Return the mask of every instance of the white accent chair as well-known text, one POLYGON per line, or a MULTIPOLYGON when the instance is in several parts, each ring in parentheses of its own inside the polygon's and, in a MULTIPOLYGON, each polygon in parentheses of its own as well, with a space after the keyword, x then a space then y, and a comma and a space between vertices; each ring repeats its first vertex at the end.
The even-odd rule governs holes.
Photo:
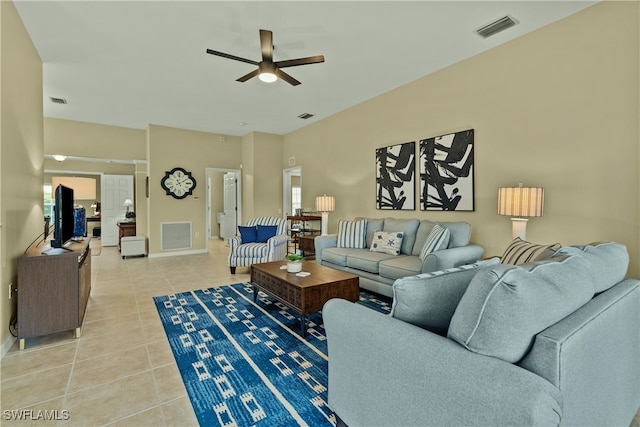
POLYGON ((287 252, 289 237, 287 233, 287 221, 285 218, 271 217, 259 217, 248 221, 246 225, 249 226, 266 225, 264 226, 275 225, 278 227, 275 236, 270 238, 264 243, 243 243, 240 235, 234 237, 229 239, 230 252, 228 262, 231 274, 235 274, 236 267, 242 267, 249 266, 255 263, 261 263, 280 260, 283 260, 287 252))

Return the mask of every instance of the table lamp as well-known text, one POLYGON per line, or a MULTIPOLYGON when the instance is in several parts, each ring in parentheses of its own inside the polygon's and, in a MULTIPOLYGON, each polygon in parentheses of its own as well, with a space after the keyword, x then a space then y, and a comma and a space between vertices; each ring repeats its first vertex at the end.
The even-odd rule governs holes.
POLYGON ((328 216, 329 212, 333 212, 335 209, 335 197, 324 194, 323 196, 316 196, 316 211, 321 212, 322 219, 321 222, 321 235, 327 235, 328 223, 328 216))
POLYGON ((498 189, 498 215, 504 215, 511 216, 512 224, 512 236, 515 240, 516 236, 526 241, 526 228, 528 217, 539 217, 543 216, 544 200, 544 189, 539 187, 526 188, 520 183, 518 187, 506 187, 498 189))

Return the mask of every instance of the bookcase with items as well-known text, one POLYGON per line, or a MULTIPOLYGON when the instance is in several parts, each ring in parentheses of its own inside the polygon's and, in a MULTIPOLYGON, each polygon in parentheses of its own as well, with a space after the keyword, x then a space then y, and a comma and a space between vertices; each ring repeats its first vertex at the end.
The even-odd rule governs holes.
POLYGON ((304 256, 312 255, 315 253, 314 242, 314 238, 320 234, 320 224, 322 217, 314 215, 302 215, 298 216, 286 216, 290 223, 289 231, 290 230, 292 249, 293 252, 301 251, 304 256))
POLYGON ((25 346, 25 339, 56 332, 75 329, 75 337, 80 336, 91 287, 91 252, 88 237, 78 242, 74 242, 66 247, 70 250, 50 255, 46 251, 47 247, 33 247, 17 259, 18 274, 17 299, 18 336, 21 351, 25 346))

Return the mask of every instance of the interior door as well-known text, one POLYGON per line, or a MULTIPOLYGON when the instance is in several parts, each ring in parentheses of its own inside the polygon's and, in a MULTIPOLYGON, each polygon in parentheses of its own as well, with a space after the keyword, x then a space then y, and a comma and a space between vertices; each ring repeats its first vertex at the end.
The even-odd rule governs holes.
MULTIPOLYGON (((108 175, 104 174, 101 178, 101 246, 116 246, 118 243, 118 222, 124 220, 127 209, 123 205, 125 199, 129 199, 134 200, 133 187, 133 175, 108 175)), ((135 204, 133 209, 135 212, 135 204)))
POLYGON ((220 236, 225 240, 235 236, 237 227, 237 184, 236 173, 232 172, 229 172, 224 174, 223 185, 223 189, 224 199, 223 203, 224 211, 224 216, 221 222, 220 236))

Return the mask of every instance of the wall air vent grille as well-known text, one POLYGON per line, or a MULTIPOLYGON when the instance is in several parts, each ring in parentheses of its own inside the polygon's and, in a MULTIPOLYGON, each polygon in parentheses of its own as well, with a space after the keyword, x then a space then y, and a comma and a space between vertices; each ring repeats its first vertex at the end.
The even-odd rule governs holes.
POLYGON ((507 15, 480 28, 475 31, 484 38, 487 38, 507 29, 516 25, 519 22, 511 16, 507 15))
POLYGON ((66 99, 53 97, 50 97, 51 102, 57 104, 67 104, 67 103, 66 99))
POLYGON ((304 113, 298 116, 298 117, 305 120, 310 118, 314 116, 313 114, 308 113, 304 113))
POLYGON ((188 249, 192 248, 191 233, 192 222, 188 221, 189 222, 165 222, 161 223, 161 250, 167 250, 188 249))

